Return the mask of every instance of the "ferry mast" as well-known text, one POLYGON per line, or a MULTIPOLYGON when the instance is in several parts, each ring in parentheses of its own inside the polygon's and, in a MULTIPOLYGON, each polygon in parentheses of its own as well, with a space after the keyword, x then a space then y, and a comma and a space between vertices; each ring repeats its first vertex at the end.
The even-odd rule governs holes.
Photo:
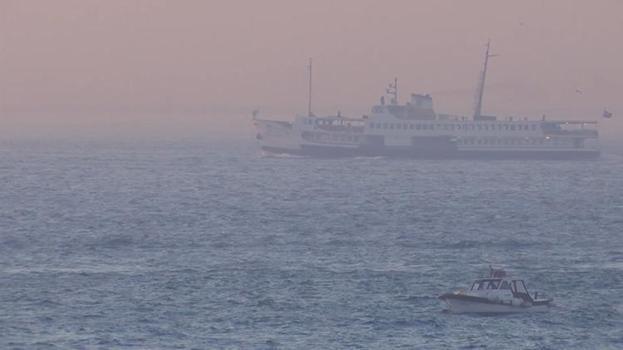
POLYGON ((489 58, 497 56, 490 54, 490 41, 488 41, 486 47, 486 51, 485 55, 483 68, 477 89, 476 96, 475 106, 473 120, 480 120, 482 117, 482 107, 486 76, 488 66, 488 62, 489 58))

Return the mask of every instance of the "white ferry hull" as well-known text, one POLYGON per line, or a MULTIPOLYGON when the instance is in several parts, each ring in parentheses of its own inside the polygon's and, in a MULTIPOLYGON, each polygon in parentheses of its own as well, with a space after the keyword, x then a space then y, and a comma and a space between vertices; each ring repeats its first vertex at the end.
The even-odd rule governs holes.
POLYGON ((578 150, 534 151, 506 150, 473 151, 461 150, 422 150, 412 149, 408 147, 389 147, 377 148, 349 147, 351 148, 314 145, 287 146, 269 145, 263 145, 260 149, 269 153, 328 158, 343 157, 366 156, 380 156, 402 158, 427 159, 470 159, 493 160, 511 160, 515 159, 519 160, 523 159, 528 160, 585 160, 598 159, 601 152, 593 150, 578 150))

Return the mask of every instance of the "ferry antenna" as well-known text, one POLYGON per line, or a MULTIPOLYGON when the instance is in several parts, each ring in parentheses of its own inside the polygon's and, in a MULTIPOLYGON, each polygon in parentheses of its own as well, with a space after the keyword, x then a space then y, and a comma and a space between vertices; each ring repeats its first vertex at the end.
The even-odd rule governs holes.
POLYGON ((398 79, 399 78, 395 77, 394 82, 394 103, 397 104, 398 104, 398 79))
POLYGON ((394 105, 398 104, 398 79, 399 78, 395 77, 393 83, 389 84, 386 90, 386 93, 392 97, 390 101, 390 104, 394 105))
POLYGON ((308 116, 312 116, 313 115, 312 110, 312 58, 309 58, 308 73, 309 73, 308 82, 308 116))

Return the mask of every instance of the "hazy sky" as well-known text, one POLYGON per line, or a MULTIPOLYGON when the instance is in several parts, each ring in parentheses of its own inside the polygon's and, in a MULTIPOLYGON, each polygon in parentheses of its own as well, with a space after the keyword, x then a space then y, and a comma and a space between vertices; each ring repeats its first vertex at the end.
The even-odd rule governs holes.
POLYGON ((619 119, 609 121, 604 135, 612 140, 623 127, 623 0, 576 1, 572 0, 433 0, 386 1, 350 0, 316 1, 106 0, 56 0, 52 1, 0 0, 0 134, 56 131, 95 132, 99 130, 129 133, 169 132, 213 135, 224 132, 250 132, 249 111, 259 107, 264 115, 284 119, 306 110, 307 58, 314 57, 314 108, 317 114, 332 113, 339 109, 346 115, 361 115, 377 102, 387 83, 397 75, 403 98, 412 92, 433 94, 437 112, 471 115, 474 91, 486 41, 491 38, 494 53, 501 55, 491 60, 484 113, 538 117, 545 113, 554 118, 599 118, 604 107, 610 109, 619 119))

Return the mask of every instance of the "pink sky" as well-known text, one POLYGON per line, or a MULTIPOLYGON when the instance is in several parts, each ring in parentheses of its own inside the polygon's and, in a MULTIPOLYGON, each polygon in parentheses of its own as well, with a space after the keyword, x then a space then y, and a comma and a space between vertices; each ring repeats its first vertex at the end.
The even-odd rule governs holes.
POLYGON ((314 108, 317 114, 332 113, 339 109, 346 115, 365 114, 394 76, 399 77, 403 97, 412 92, 433 94, 438 113, 471 114, 474 90, 486 40, 491 38, 494 52, 501 55, 491 61, 484 113, 538 117, 545 113, 554 118, 597 119, 606 107, 619 118, 604 122, 603 137, 614 140, 623 131, 623 39, 623 2, 616 0, 577 1, 571 0, 480 0, 390 1, 348 0, 321 1, 101 0, 60 0, 50 1, 0 0, 0 135, 45 131, 150 133, 167 132, 213 135, 224 132, 250 133, 249 112, 259 107, 264 115, 284 119, 306 110, 306 66, 308 57, 314 57, 314 108))

